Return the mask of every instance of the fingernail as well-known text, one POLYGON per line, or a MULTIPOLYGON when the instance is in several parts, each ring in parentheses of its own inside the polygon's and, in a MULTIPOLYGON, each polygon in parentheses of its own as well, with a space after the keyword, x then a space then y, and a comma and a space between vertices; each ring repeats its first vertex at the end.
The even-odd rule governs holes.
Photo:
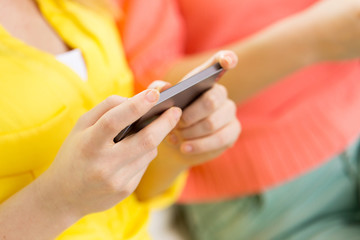
POLYGON ((146 93, 146 96, 145 96, 148 102, 152 103, 157 101, 159 97, 159 91, 152 89, 150 90, 146 93))
POLYGON ((162 86, 158 86, 154 88, 156 90, 160 92, 161 90, 164 86, 163 84, 162 86))
POLYGON ((148 86, 148 89, 155 89, 160 88, 165 85, 165 82, 159 81, 161 80, 157 80, 153 82, 148 86))
POLYGON ((192 152, 193 150, 193 146, 189 144, 186 144, 181 147, 181 148, 183 152, 188 153, 192 152))
POLYGON ((152 89, 158 90, 159 92, 163 89, 162 88, 167 84, 163 82, 156 82, 156 84, 152 85, 150 85, 152 89))
POLYGON ((232 58, 228 56, 227 56, 223 59, 230 65, 232 62, 232 58))

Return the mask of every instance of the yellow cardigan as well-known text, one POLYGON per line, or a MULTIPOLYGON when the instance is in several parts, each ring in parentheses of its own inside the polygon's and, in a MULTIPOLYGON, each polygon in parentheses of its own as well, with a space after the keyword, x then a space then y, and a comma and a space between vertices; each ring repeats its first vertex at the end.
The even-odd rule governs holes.
MULTIPOLYGON (((56 60, 53 56, 27 45, 9 34, 0 26, 0 203, 35 179, 50 165, 62 143, 80 116, 109 95, 116 94, 129 97, 133 94, 133 84, 132 75, 127 65, 116 28, 111 17, 96 13, 70 0, 38 0, 38 5, 44 16, 70 48, 79 48, 82 52, 88 69, 88 81, 84 82, 70 69, 56 60)), ((149 239, 146 229, 149 211, 151 204, 138 201, 134 193, 115 207, 104 212, 92 214, 85 217, 63 233, 58 239, 149 239)), ((177 193, 182 184, 178 183, 157 199, 162 202, 169 202, 177 193)))

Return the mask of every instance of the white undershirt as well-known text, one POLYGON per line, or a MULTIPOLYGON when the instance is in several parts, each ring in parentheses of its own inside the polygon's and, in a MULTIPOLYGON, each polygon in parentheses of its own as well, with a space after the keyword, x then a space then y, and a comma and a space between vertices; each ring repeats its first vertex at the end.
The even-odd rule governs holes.
POLYGON ((60 62, 67 66, 75 72, 82 80, 87 81, 87 68, 84 59, 80 50, 78 49, 74 49, 67 52, 60 54, 56 55, 56 59, 60 62))

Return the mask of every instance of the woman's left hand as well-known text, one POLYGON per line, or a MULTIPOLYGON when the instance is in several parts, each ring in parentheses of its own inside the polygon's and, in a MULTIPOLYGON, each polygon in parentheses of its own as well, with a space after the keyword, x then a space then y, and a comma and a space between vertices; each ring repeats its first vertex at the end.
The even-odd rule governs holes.
MULTIPOLYGON (((170 156, 185 167, 190 167, 212 159, 219 155, 236 141, 241 129, 240 124, 236 117, 236 106, 234 102, 228 98, 226 88, 220 84, 215 84, 211 89, 206 92, 188 107, 183 112, 180 122, 174 131, 171 132, 163 143, 159 147, 159 153, 170 156)), ((230 51, 221 51, 216 54, 208 61, 188 74, 186 78, 217 62, 221 64, 224 69, 232 69, 237 63, 237 59, 235 54, 230 51)), ((162 91, 169 87, 169 84, 161 81, 156 81, 148 87, 152 88, 156 88, 162 91)))

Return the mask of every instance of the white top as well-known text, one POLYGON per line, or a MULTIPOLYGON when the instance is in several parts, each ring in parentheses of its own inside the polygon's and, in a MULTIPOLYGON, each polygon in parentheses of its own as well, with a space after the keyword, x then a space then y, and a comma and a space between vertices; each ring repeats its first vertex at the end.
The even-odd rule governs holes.
POLYGON ((84 59, 80 50, 78 49, 74 49, 67 52, 57 55, 56 54, 56 59, 60 62, 67 66, 75 72, 82 80, 87 81, 87 68, 84 59))

